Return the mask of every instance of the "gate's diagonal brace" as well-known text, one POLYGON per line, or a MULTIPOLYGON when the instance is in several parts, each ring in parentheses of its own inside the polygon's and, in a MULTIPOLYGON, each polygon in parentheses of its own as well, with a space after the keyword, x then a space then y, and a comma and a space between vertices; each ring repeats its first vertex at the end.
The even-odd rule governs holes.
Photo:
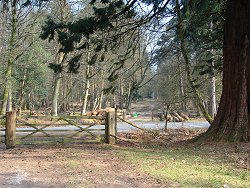
POLYGON ((38 128, 35 126, 23 120, 18 119, 20 120, 19 121, 30 127, 34 128, 35 130, 31 133, 23 137, 21 137, 21 139, 25 139, 25 138, 29 137, 38 132, 40 132, 44 134, 49 137, 51 136, 43 130, 38 128))
POLYGON ((21 139, 25 139, 25 138, 29 137, 38 132, 40 132, 44 134, 48 137, 51 137, 51 135, 50 135, 43 130, 44 129, 54 124, 60 120, 60 118, 57 119, 49 124, 46 125, 40 128, 38 128, 35 126, 25 121, 26 120, 19 119, 17 120, 23 123, 25 123, 25 125, 29 126, 35 129, 33 132, 21 138, 21 139))
POLYGON ((78 134, 79 133, 83 132, 87 132, 89 134, 93 137, 96 136, 94 134, 89 131, 88 132, 88 127, 89 128, 93 126, 95 125, 90 125, 85 128, 80 129, 80 130, 73 134, 74 135, 69 136, 69 138, 71 138, 78 134))
POLYGON ((93 138, 94 134, 87 130, 89 128, 93 126, 94 125, 90 125, 85 128, 83 128, 75 122, 71 120, 65 119, 67 118, 62 118, 62 120, 63 120, 70 124, 75 126, 81 130, 78 131, 69 137, 73 137, 75 135, 80 132, 84 132, 84 131, 91 135, 93 138))

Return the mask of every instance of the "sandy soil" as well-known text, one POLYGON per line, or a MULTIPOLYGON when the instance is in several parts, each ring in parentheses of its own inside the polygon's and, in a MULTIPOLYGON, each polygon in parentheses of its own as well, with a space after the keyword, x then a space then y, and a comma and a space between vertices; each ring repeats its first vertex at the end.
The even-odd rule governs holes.
POLYGON ((54 188, 70 187, 87 188, 98 187, 102 188, 121 187, 136 187, 140 188, 151 187, 169 187, 167 183, 161 181, 148 176, 139 172, 132 166, 116 155, 116 151, 115 146, 111 147, 103 144, 74 144, 47 146, 42 145, 24 146, 18 146, 13 149, 6 150, 3 144, 0 145, 0 182, 1 188, 45 188, 49 187, 54 188))

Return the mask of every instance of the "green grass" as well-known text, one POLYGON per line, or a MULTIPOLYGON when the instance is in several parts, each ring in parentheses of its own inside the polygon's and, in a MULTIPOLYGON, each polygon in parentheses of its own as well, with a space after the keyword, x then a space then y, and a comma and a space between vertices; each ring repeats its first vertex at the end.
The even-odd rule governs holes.
POLYGON ((189 188, 202 187, 228 187, 232 188, 237 187, 247 188, 250 187, 250 172, 245 169, 236 168, 233 164, 225 160, 222 156, 216 157, 207 150, 203 149, 191 148, 183 148, 179 149, 166 149, 163 151, 157 150, 153 151, 148 150, 128 149, 120 150, 119 154, 121 154, 130 162, 142 171, 148 174, 166 181, 171 181, 174 187, 185 187, 189 188))

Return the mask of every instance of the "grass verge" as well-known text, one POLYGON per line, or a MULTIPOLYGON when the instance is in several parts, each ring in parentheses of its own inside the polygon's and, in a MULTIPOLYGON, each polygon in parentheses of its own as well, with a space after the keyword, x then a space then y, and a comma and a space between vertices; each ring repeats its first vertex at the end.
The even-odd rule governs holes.
POLYGON ((233 162, 226 159, 222 156, 215 156, 213 152, 207 149, 203 148, 181 148, 179 149, 167 149, 163 151, 157 150, 146 150, 130 149, 120 150, 120 154, 121 154, 134 165, 140 169, 140 170, 160 179, 172 182, 174 187, 176 186, 181 187, 239 187, 245 188, 250 187, 250 173, 249 169, 241 168, 234 166, 233 162))
POLYGON ((121 155, 138 169, 152 176, 160 179, 164 181, 171 182, 173 187, 195 188, 196 187, 215 187, 236 188, 234 187, 246 188, 250 187, 250 143, 239 143, 235 144, 217 143, 205 143, 201 144, 185 142, 186 137, 190 138, 190 130, 186 136, 178 137, 184 130, 178 132, 177 137, 174 133, 176 132, 170 129, 170 132, 155 134, 144 133, 136 134, 135 138, 142 144, 141 147, 131 147, 127 146, 117 152, 121 155), (179 141, 173 142, 172 135, 179 141))

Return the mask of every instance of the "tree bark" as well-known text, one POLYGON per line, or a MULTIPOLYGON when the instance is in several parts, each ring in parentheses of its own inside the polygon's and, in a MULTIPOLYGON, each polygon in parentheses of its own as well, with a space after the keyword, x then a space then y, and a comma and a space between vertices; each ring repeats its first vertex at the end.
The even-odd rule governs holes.
POLYGON ((201 138, 201 139, 217 141, 228 141, 232 142, 243 141, 250 141, 250 90, 250 51, 249 47, 250 31, 250 0, 244 0, 238 1, 234 0, 228 0, 226 6, 226 14, 224 32, 224 37, 223 56, 224 60, 223 69, 223 86, 221 100, 219 106, 217 115, 214 121, 206 133, 201 138))
POLYGON ((134 89, 133 90, 133 85, 132 83, 132 87, 130 83, 129 85, 127 97, 126 104, 125 108, 129 111, 130 111, 132 101, 134 89))
POLYGON ((27 72, 26 69, 22 78, 22 80, 20 85, 20 89, 19 104, 19 114, 17 115, 21 115, 22 109, 23 109, 24 101, 24 94, 25 94, 24 90, 26 83, 27 72))
MULTIPOLYGON (((91 97, 91 107, 89 107, 93 110, 92 111, 97 110, 95 109, 96 105, 97 98, 96 91, 96 83, 95 79, 92 79, 91 86, 92 86, 91 90, 92 88, 91 97)), ((95 70, 94 72, 94 68, 93 66, 91 70, 92 74, 94 74, 95 70)))
POLYGON ((104 84, 104 73, 102 69, 101 74, 101 81, 100 96, 98 102, 98 104, 97 109, 101 109, 102 108, 103 98, 104 92, 103 94, 104 84))
POLYGON ((9 61, 8 64, 7 70, 5 75, 6 79, 6 82, 4 88, 3 97, 3 101, 2 105, 1 114, 4 115, 6 114, 7 108, 9 106, 8 103, 10 102, 9 99, 9 95, 11 91, 12 83, 11 78, 12 80, 12 75, 13 61, 9 61))
POLYGON ((124 69, 121 69, 120 74, 121 74, 119 82, 119 108, 122 109, 124 108, 124 94, 123 81, 123 77, 121 73, 123 70, 124 69))
MULTIPOLYGON (((179 76, 180 80, 179 79, 180 87, 180 93, 181 103, 181 107, 183 111, 186 111, 186 102, 184 88, 183 76, 182 74, 181 65, 178 65, 179 72, 179 76)), ((179 61, 178 62, 179 64, 179 61)))
POLYGON ((60 87, 61 78, 61 74, 56 74, 54 84, 53 96, 52 103, 52 108, 51 115, 53 116, 57 116, 58 114, 58 102, 60 87))
MULTIPOLYGON (((58 114, 58 102, 60 87, 61 78, 61 74, 59 73, 55 73, 55 77, 54 88, 53 92, 52 105, 51 115, 53 116, 57 116, 58 114)), ((61 52, 59 54, 58 64, 62 64, 64 60, 66 54, 61 52)))
MULTIPOLYGON (((86 110, 87 106, 89 93, 90 85, 89 75, 90 73, 90 67, 91 66, 87 65, 86 70, 86 76, 85 91, 83 101, 81 112, 81 115, 85 115, 86 114, 86 110)), ((89 53, 88 56, 89 58, 89 53)), ((87 59, 89 59, 88 57, 87 59)))
POLYGON ((7 109, 6 107, 7 112, 8 112, 12 111, 12 105, 13 107, 12 98, 12 88, 9 88, 8 95, 7 109))

